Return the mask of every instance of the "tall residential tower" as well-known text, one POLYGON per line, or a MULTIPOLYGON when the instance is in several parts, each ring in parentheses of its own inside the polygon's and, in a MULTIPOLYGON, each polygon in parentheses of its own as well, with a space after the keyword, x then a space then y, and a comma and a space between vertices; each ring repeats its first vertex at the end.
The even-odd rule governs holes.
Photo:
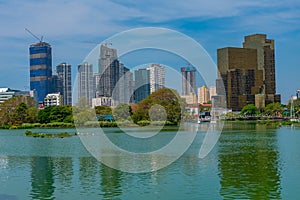
POLYGON ((150 94, 156 91, 157 90, 165 87, 165 67, 158 64, 151 64, 148 68, 147 66, 147 70, 149 70, 149 74, 150 88, 150 94))
POLYGON ((92 99, 94 97, 94 93, 93 70, 93 66, 87 62, 81 63, 83 64, 78 65, 78 98, 81 99, 87 100, 89 105, 91 105, 92 99))

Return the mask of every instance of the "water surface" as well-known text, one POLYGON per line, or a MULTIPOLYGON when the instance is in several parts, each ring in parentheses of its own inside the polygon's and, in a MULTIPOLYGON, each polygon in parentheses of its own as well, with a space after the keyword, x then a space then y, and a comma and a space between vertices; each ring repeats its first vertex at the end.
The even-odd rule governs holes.
MULTIPOLYGON (((5 199, 144 199, 270 199, 298 199, 300 172, 300 129, 296 127, 281 127, 277 129, 255 124, 229 123, 225 127, 217 144, 212 151, 203 159, 198 158, 199 149, 205 132, 200 130, 191 147, 182 157, 167 167, 155 172, 138 174, 126 173, 112 169, 103 165, 90 155, 82 144, 79 137, 75 136, 70 138, 33 138, 24 136, 25 130, 0 130, 0 200, 5 199)), ((128 137, 115 129, 105 129, 110 139, 124 148, 132 149, 132 145, 124 138, 128 137)), ((152 141, 152 148, 159 148, 165 144, 174 137, 175 131, 169 129, 152 141)), ((37 132, 66 132, 74 133, 75 129, 32 129, 37 132)), ((139 146, 145 146, 144 142, 139 146)))

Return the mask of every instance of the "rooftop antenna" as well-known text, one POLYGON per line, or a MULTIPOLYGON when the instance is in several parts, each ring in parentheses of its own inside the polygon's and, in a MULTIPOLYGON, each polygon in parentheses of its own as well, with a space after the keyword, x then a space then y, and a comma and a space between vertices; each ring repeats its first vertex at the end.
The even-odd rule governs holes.
POLYGON ((30 29, 25 28, 25 31, 29 33, 29 34, 40 42, 43 42, 43 36, 41 36, 41 38, 38 37, 29 30, 30 29))

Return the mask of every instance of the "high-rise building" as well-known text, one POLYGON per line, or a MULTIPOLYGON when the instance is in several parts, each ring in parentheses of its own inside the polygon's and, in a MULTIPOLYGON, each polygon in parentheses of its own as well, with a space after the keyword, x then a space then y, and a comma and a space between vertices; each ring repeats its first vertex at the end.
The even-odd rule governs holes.
POLYGON ((38 43, 30 45, 29 51, 30 57, 30 89, 32 90, 36 90, 37 92, 39 104, 43 102, 46 95, 52 92, 52 57, 51 48, 50 44, 49 44, 45 42, 38 42, 38 43))
POLYGON ((201 104, 208 103, 208 102, 210 99, 209 89, 204 85, 202 87, 198 88, 198 103, 201 104))
POLYGON ((296 93, 297 98, 300 98, 300 89, 298 89, 296 93))
POLYGON ((148 68, 147 66, 147 70, 149 70, 150 92, 150 94, 161 88, 164 88, 165 86, 165 67, 158 64, 151 64, 148 68))
MULTIPOLYGON (((235 111, 240 110, 247 104, 255 104, 260 108, 272 102, 280 102, 280 95, 276 94, 275 85, 275 69, 274 46, 274 40, 266 39, 266 35, 262 34, 256 34, 254 35, 246 36, 243 44, 243 48, 229 47, 218 49, 218 60, 219 80, 217 80, 217 87, 221 86, 220 82, 223 81, 224 87, 226 94, 226 100, 228 108, 230 108, 235 111), (254 97, 259 94, 259 97, 254 97), (257 102, 254 100, 257 99, 257 102)), ((218 95, 221 95, 220 88, 217 88, 218 95)))
POLYGON ((210 86, 209 89, 209 100, 211 101, 212 100, 212 96, 216 96, 217 95, 216 90, 216 86, 210 86))
POLYGON ((60 63, 60 64, 56 66, 57 78, 57 84, 58 92, 62 95, 63 99, 63 104, 66 105, 72 105, 72 91, 71 72, 71 65, 66 63, 60 63))
POLYGON ((52 75, 52 93, 58 93, 59 91, 59 87, 60 83, 59 85, 58 75, 57 74, 53 74, 55 75, 52 75))
POLYGON ((99 75, 95 75, 95 81, 98 81, 98 83, 95 82, 96 92, 96 97, 105 98, 112 97, 112 102, 115 106, 120 103, 129 103, 133 92, 133 76, 129 69, 124 66, 124 64, 119 61, 117 55, 117 49, 107 47, 107 45, 101 45, 100 49, 99 70, 99 75))
POLYGON ((190 95, 190 93, 196 93, 196 69, 194 67, 190 66, 186 67, 182 67, 181 69, 182 75, 182 95, 184 96, 186 95, 190 95))
POLYGON ((137 69, 139 70, 135 70, 134 74, 135 78, 135 82, 134 99, 137 104, 138 103, 144 99, 148 96, 150 95, 150 71, 146 69, 137 69))
POLYGON ((81 99, 87 100, 89 105, 91 105, 92 99, 94 97, 94 93, 93 74, 93 66, 87 62, 81 63, 83 64, 78 65, 78 98, 81 99))
POLYGON ((115 85, 120 77, 119 72, 120 63, 117 58, 117 50, 113 48, 110 48, 106 45, 101 45, 100 48, 100 56, 99 60, 98 65, 99 70, 98 71, 100 75, 99 84, 95 84, 99 87, 96 90, 96 94, 100 97, 111 97, 114 89, 115 85))
POLYGON ((118 101, 121 103, 130 103, 134 101, 132 99, 134 87, 133 77, 133 73, 121 63, 120 64, 120 70, 121 70, 120 74, 122 75, 119 79, 117 85, 117 87, 120 89, 116 91, 120 92, 119 93, 119 97, 118 101))
POLYGON ((94 73, 94 81, 93 79, 94 89, 95 97, 98 97, 99 96, 100 80, 101 74, 99 73, 94 73))
POLYGON ((100 57, 98 63, 98 71, 101 75, 106 69, 106 68, 110 66, 114 61, 118 59, 117 54, 117 50, 114 48, 109 48, 106 44, 100 46, 100 57))

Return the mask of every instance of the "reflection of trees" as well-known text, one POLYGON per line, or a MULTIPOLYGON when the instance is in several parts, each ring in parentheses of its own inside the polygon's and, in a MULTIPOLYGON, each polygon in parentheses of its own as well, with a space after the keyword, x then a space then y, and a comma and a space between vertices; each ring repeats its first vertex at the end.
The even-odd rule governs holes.
POLYGON ((55 167, 55 174, 58 181, 61 186, 60 188, 64 191, 62 192, 67 192, 71 187, 72 183, 73 169, 73 165, 72 158, 53 158, 53 160, 55 167))
POLYGON ((103 198, 106 199, 114 199, 120 195, 122 194, 121 186, 122 176, 122 172, 108 167, 104 165, 101 165, 101 186, 103 194, 103 198))
POLYGON ((268 132, 262 131, 256 132, 257 134, 244 132, 244 134, 238 133, 223 133, 219 142, 219 173, 221 186, 220 193, 225 199, 231 198, 236 199, 280 199, 280 172, 279 168, 276 136, 270 129, 268 132))
POLYGON ((81 188, 83 193, 88 193, 97 186, 97 176, 96 178, 97 172, 97 168, 99 164, 95 158, 91 157, 80 157, 79 160, 80 169, 79 172, 79 176, 81 188))
POLYGON ((53 195, 55 187, 54 188, 53 167, 53 161, 48 157, 34 157, 32 161, 31 182, 32 189, 31 192, 32 199, 54 199, 53 195))

